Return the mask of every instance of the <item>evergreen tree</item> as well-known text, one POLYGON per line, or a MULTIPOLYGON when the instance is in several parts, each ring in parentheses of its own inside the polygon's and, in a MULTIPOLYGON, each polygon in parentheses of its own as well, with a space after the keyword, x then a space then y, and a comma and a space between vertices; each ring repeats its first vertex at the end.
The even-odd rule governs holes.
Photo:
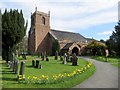
POLYGON ((115 55, 120 56, 120 22, 119 20, 118 25, 115 26, 115 32, 114 30, 112 34, 109 39, 109 40, 106 41, 106 43, 109 48, 110 54, 113 55, 117 56, 115 55))
POLYGON ((10 11, 6 11, 8 10, 6 8, 5 11, 2 16, 2 55, 3 59, 7 61, 11 60, 11 55, 13 51, 14 53, 14 48, 16 45, 18 43, 22 40, 26 33, 27 26, 27 22, 25 26, 25 21, 23 15, 22 10, 19 12, 18 10, 14 10, 10 9, 10 11))
POLYGON ((54 56, 56 51, 59 52, 60 50, 60 46, 58 40, 54 40, 56 41, 53 41, 52 46, 52 53, 54 56))

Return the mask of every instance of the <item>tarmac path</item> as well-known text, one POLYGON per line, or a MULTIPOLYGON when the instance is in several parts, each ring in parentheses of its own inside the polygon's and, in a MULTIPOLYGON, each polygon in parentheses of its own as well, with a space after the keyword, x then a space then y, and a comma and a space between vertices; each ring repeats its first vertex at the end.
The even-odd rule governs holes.
POLYGON ((114 66, 113 66, 106 62, 102 62, 92 59, 91 59, 88 57, 80 57, 86 60, 91 60, 95 66, 96 68, 96 72, 89 78, 79 85, 78 85, 72 88, 118 88, 118 68, 114 66))

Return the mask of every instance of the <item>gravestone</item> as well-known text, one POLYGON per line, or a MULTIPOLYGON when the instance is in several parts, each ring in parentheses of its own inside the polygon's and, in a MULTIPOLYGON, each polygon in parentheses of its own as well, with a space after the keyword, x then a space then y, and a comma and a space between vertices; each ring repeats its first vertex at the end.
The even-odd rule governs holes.
POLYGON ((65 52, 64 57, 63 64, 66 64, 67 63, 66 59, 67 61, 67 54, 65 52))
POLYGON ((32 67, 35 67, 35 62, 36 61, 32 60, 32 67))
POLYGON ((36 60, 36 64, 35 68, 38 68, 39 66, 39 62, 40 61, 36 60))
POLYGON ((44 53, 41 53, 41 57, 43 62, 44 60, 45 56, 44 58, 44 53))
POLYGON ((70 54, 68 52, 67 55, 66 61, 69 62, 70 56, 70 54))
POLYGON ((42 65, 40 63, 39 68, 42 69, 42 65))
POLYGON ((19 73, 18 72, 18 67, 19 61, 17 59, 15 62, 15 74, 19 73))
POLYGON ((63 57, 61 56, 60 55, 60 60, 63 61, 63 57))
POLYGON ((15 62, 17 60, 15 60, 13 61, 12 62, 12 67, 14 73, 15 70, 15 62))
POLYGON ((73 66, 77 66, 77 63, 78 59, 75 53, 73 55, 72 64, 73 66))
POLYGON ((56 51, 55 54, 55 60, 59 59, 58 58, 58 51, 56 51))
POLYGON ((22 61, 20 67, 20 74, 18 75, 24 75, 25 67, 25 63, 26 62, 22 61))
POLYGON ((49 59, 46 55, 46 61, 49 61, 49 59))
POLYGON ((71 55, 70 60, 71 63, 73 61, 73 57, 71 55))

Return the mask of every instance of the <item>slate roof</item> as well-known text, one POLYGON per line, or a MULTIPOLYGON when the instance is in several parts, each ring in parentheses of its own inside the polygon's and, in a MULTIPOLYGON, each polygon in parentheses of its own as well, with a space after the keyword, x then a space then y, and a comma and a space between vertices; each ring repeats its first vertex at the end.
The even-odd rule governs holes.
POLYGON ((59 40, 60 41, 65 39, 70 40, 72 41, 70 42, 78 42, 83 41, 81 42, 86 42, 86 38, 81 35, 82 34, 70 32, 64 31, 62 31, 51 29, 50 34, 52 34, 52 36, 53 36, 59 40))
POLYGON ((72 43, 68 43, 61 49, 70 49, 68 48, 74 44, 72 43))

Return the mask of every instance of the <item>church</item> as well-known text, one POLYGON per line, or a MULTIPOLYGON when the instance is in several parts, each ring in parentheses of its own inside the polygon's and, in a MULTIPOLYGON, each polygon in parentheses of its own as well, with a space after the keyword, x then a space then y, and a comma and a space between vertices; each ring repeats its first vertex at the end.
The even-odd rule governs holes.
POLYGON ((37 55, 43 53, 47 53, 45 54, 51 55, 52 53, 52 45, 54 40, 58 40, 58 41, 60 45, 60 49, 62 52, 63 53, 69 52, 70 54, 75 53, 78 55, 80 55, 81 52, 83 47, 87 44, 93 40, 94 39, 86 38, 80 34, 78 33, 69 32, 65 31, 55 30, 50 28, 50 10, 48 13, 40 12, 42 11, 37 11, 37 7, 35 11, 32 15, 31 13, 31 25, 28 36, 28 52, 33 55, 37 55))

